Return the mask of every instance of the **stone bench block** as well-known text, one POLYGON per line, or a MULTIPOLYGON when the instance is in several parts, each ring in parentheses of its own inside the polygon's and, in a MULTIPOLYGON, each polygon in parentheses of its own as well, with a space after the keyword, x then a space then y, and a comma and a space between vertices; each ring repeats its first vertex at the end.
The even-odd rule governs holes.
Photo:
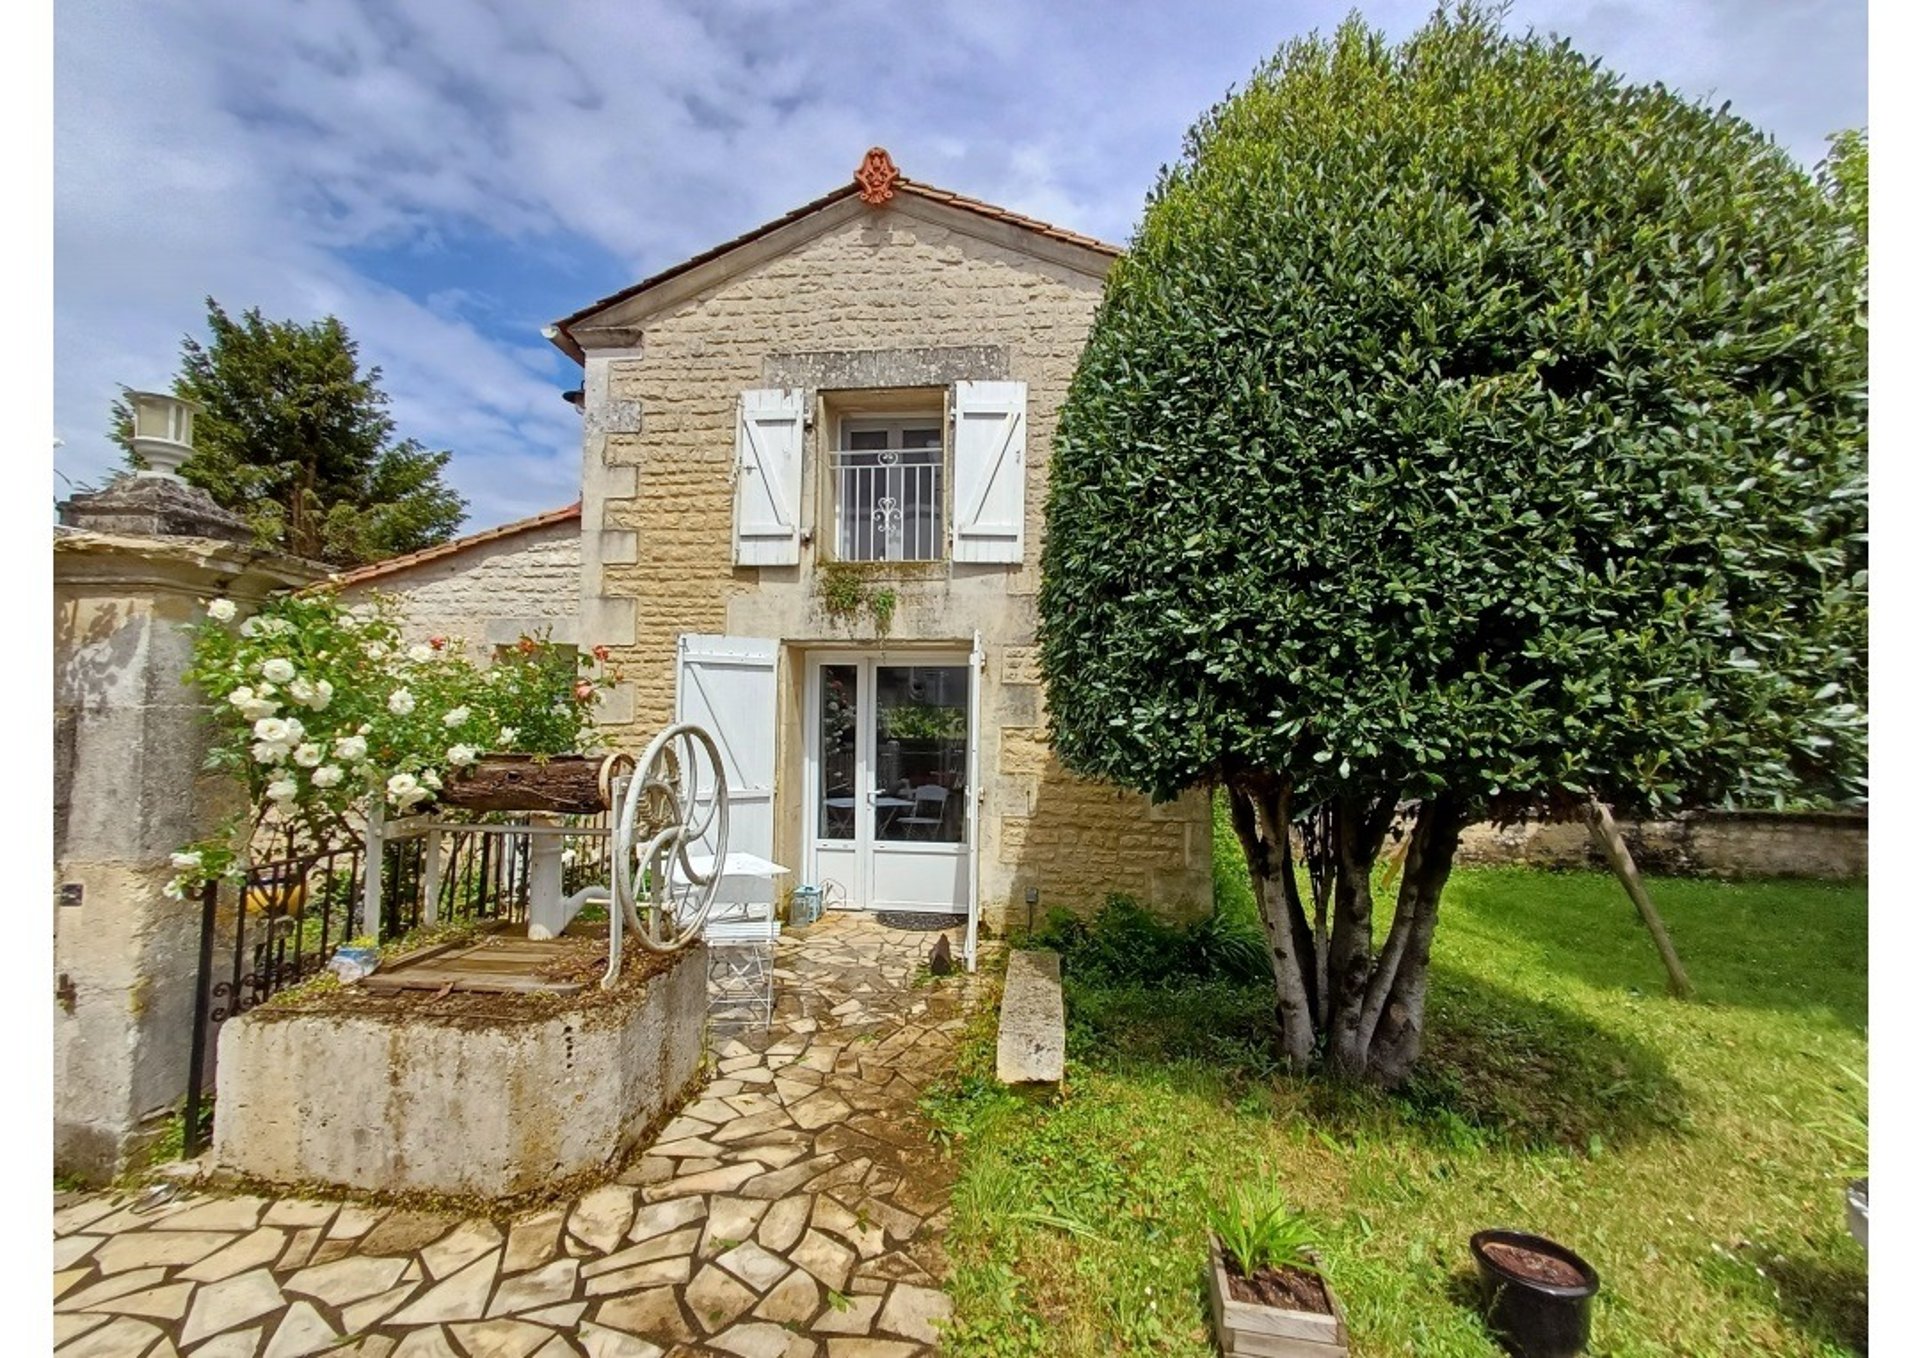
POLYGON ((1033 950, 1011 952, 1000 1009, 997 1049, 997 1079, 1014 1087, 1042 1088, 1057 1086, 1064 1074, 1065 1025, 1059 954, 1052 951, 1033 950))

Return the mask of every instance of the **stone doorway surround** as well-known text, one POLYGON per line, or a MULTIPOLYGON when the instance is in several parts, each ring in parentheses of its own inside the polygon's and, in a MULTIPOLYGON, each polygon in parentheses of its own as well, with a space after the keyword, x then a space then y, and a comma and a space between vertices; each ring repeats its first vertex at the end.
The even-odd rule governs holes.
POLYGON ((322 1201, 186 1193, 142 1215, 106 1193, 57 1195, 54 1222, 55 1343, 59 1358, 288 1358, 317 1353, 386 1358, 704 1358, 910 1358, 932 1352, 951 1305, 941 1287, 951 1171, 929 1142, 916 1100, 952 1054, 979 981, 962 974, 919 985, 933 933, 888 929, 869 917, 836 913, 776 945, 776 1006, 770 1028, 717 1039, 714 1078, 616 1181, 568 1202, 506 1220, 322 1201))

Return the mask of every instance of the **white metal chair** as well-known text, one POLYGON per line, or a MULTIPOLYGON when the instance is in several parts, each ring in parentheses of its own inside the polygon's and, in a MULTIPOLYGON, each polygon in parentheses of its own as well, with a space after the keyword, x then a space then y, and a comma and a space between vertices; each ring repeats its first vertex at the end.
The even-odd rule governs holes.
MULTIPOLYGON (((774 1000, 773 945, 781 930, 774 904, 776 878, 790 874, 786 867, 749 853, 731 852, 720 869, 723 877, 702 931, 710 948, 709 985, 709 1016, 715 1027, 764 1027, 769 1024, 774 1000)), ((701 872, 713 871, 713 859, 694 855, 694 866, 701 872)))
POLYGON ((914 788, 912 814, 899 817, 892 823, 905 828, 908 838, 932 838, 944 821, 949 790, 934 783, 914 788))

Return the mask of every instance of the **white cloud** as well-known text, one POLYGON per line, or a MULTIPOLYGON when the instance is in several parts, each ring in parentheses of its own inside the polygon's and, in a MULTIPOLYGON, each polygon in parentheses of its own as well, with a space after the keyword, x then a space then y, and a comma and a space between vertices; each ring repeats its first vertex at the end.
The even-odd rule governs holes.
MULTIPOLYGON (((906 173, 1106 238, 1124 240, 1157 166, 1175 156, 1187 125, 1290 35, 1340 20, 1347 0, 1278 7, 1129 3, 1095 8, 981 0, 934 6, 782 0, 706 5, 587 0, 561 5, 408 2, 378 9, 338 0, 293 4, 201 0, 189 7, 111 0, 56 12, 56 417, 64 472, 94 478, 118 460, 104 434, 115 383, 163 384, 174 366, 181 334, 202 329, 202 296, 304 320, 334 310, 384 372, 401 432, 455 451, 454 480, 473 500, 473 527, 564 503, 577 492, 578 422, 556 393, 574 377, 537 335, 537 324, 776 215, 844 181, 868 144, 887 144, 906 173), (586 239, 624 267, 556 292, 510 336, 494 328, 490 290, 521 269, 554 273, 555 240, 586 239), (401 293, 353 266, 369 250, 417 248, 480 231, 498 236, 490 267, 401 293)), ((1635 79, 1663 79, 1690 94, 1724 96, 1810 161, 1828 130, 1864 121, 1864 6, 1724 0, 1533 0, 1516 5, 1511 25, 1557 29, 1635 79)), ((1369 7, 1368 17, 1398 37, 1431 8, 1404 1, 1369 7)))

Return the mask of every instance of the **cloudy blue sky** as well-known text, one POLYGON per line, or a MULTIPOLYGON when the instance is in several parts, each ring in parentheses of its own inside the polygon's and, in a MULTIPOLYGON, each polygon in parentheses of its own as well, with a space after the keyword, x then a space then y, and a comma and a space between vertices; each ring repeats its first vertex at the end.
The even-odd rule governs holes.
MULTIPOLYGON (((1288 37, 1338 23, 1349 1, 1143 2, 735 0, 710 4, 622 0, 193 0, 61 0, 55 11, 55 394, 57 493, 104 476, 118 460, 105 429, 115 384, 165 385, 184 333, 203 330, 203 297, 285 318, 338 314, 383 373, 401 432, 454 451, 451 478, 471 502, 469 530, 567 503, 578 493, 579 421, 559 397, 578 371, 540 337, 540 326, 593 299, 844 183, 870 144, 886 144, 906 174, 1109 239, 1124 241, 1157 167, 1174 156, 1190 121, 1288 37)), ((1516 0, 1509 23, 1559 33, 1628 76, 1733 106, 1811 165, 1830 131, 1866 123, 1866 0, 1516 0)), ((1419 24, 1429 4, 1363 3, 1366 18, 1398 37, 1419 24)))

